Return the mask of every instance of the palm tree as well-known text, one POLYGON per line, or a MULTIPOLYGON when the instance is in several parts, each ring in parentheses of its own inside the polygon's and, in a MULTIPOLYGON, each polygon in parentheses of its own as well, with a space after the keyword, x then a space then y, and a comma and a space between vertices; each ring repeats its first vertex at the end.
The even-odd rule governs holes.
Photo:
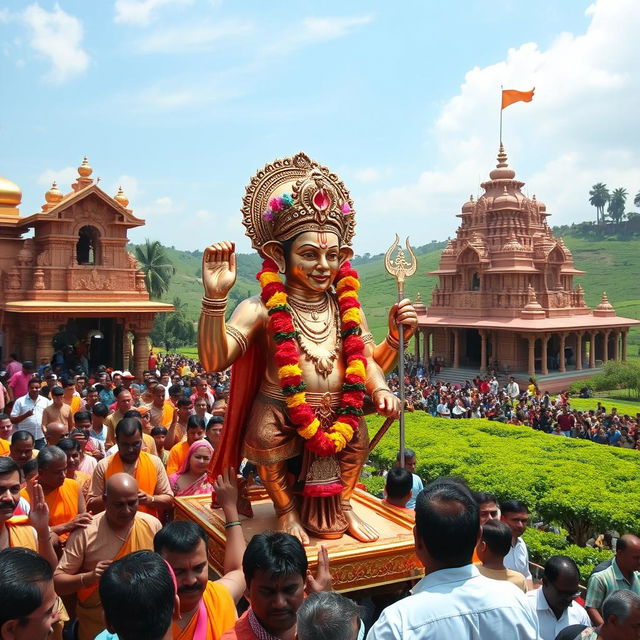
POLYGON ((596 208, 597 216, 597 224, 604 223, 605 216, 604 212, 605 204, 609 201, 610 197, 609 191, 604 183, 596 183, 589 192, 590 197, 589 200, 590 204, 596 208))
POLYGON ((624 217, 625 211, 625 206, 628 193, 626 189, 621 187, 615 189, 611 195, 608 208, 608 212, 612 220, 614 220, 617 224, 624 217))
POLYGON ((187 304, 181 300, 180 296, 175 296, 172 302, 176 313, 183 315, 185 315, 187 308, 187 304))
POLYGON ((150 296, 153 299, 159 299, 168 289, 171 278, 175 272, 175 268, 169 259, 165 249, 159 241, 151 241, 147 238, 144 245, 135 247, 135 254, 141 269, 144 273, 146 286, 150 296))
POLYGON ((640 191, 635 195, 634 200, 634 204, 636 207, 640 207, 640 191))

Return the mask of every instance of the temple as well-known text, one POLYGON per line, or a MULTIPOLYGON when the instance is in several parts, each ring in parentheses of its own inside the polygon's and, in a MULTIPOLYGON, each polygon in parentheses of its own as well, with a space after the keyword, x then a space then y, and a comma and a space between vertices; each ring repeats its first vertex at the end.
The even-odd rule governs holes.
POLYGON ((625 360, 627 353, 627 336, 629 327, 640 324, 637 320, 617 316, 605 293, 600 304, 593 311, 585 305, 583 288, 573 283, 574 276, 584 274, 574 267, 572 254, 561 238, 554 237, 547 223, 548 213, 544 203, 521 192, 523 184, 508 165, 506 152, 501 144, 496 168, 490 172, 490 179, 480 185, 485 192, 476 201, 472 196, 457 215, 462 220, 455 236, 442 252, 438 269, 428 274, 439 277, 428 308, 421 302, 417 303, 419 330, 416 335, 418 352, 425 361, 434 355, 447 367, 485 372, 488 368, 523 379, 533 376, 562 379, 562 385, 572 379, 584 378, 610 359, 625 360))
POLYGON ((149 337, 155 314, 174 310, 172 305, 151 301, 145 286, 145 277, 136 260, 126 249, 128 229, 143 226, 145 221, 134 216, 122 188, 112 197, 105 193, 91 177, 92 169, 86 157, 78 169, 78 176, 69 194, 63 194, 54 183, 46 193, 41 211, 23 218, 18 210, 23 196, 20 188, 9 180, 0 177, 0 343, 3 361, 9 353, 16 352, 22 360, 32 360, 38 365, 51 360, 54 351, 73 349, 90 367, 105 364, 118 368, 134 369, 139 374, 148 367, 149 337), (24 237, 32 229, 32 237, 24 237))

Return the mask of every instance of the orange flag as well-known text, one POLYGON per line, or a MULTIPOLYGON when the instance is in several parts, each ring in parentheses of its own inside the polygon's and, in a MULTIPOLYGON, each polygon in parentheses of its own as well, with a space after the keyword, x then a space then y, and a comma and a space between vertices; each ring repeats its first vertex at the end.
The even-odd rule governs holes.
POLYGON ((535 88, 530 91, 502 90, 502 110, 514 103, 519 101, 530 102, 532 101, 534 94, 535 88))

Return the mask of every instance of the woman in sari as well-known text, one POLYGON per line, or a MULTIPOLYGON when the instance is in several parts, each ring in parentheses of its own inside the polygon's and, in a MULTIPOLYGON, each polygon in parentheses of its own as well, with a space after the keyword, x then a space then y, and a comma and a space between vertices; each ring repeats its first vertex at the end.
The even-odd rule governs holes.
POLYGON ((213 448, 207 440, 197 440, 190 446, 187 456, 178 472, 170 475, 169 480, 175 496, 190 496, 211 494, 213 490, 213 485, 209 482, 208 473, 209 466, 213 455, 213 448))

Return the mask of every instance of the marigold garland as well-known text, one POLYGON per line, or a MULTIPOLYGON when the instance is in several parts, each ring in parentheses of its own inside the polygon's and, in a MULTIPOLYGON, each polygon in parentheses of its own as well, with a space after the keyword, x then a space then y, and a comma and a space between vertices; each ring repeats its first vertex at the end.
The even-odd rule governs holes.
POLYGON ((346 368, 337 420, 328 428, 323 429, 311 406, 306 401, 305 385, 300 366, 300 352, 296 341, 297 335, 286 291, 274 260, 268 259, 263 262, 262 269, 256 276, 261 285, 261 298, 268 310, 269 318, 268 327, 276 345, 275 360, 278 367, 279 382, 284 396, 290 419, 296 427, 298 434, 306 440, 305 447, 319 456, 328 456, 340 452, 352 439, 357 428, 364 401, 366 361, 361 326, 362 317, 357 293, 360 286, 357 272, 352 269, 349 262, 345 262, 339 270, 336 288, 341 325, 342 355, 346 368))

